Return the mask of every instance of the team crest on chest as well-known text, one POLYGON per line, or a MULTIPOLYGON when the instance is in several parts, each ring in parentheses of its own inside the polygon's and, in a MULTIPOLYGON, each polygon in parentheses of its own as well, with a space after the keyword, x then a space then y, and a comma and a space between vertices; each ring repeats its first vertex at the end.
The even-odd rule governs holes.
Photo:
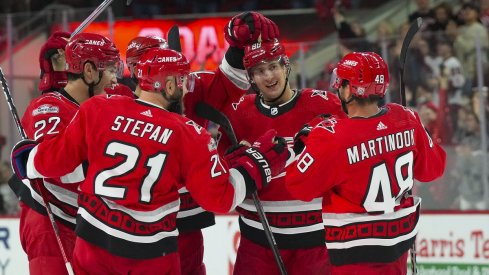
POLYGON ((316 127, 319 127, 324 129, 332 133, 335 133, 335 129, 334 128, 337 122, 335 118, 333 117, 331 117, 319 123, 316 127))
POLYGON ((244 101, 245 97, 244 99, 244 96, 242 96, 237 103, 233 103, 231 104, 233 109, 234 110, 236 111, 239 104, 244 101))
POLYGON ((324 99, 327 100, 328 100, 327 93, 326 91, 320 90, 313 90, 313 92, 311 96, 312 97, 319 96, 324 99))
POLYGON ((186 124, 192 126, 199 135, 200 133, 201 135, 202 127, 193 121, 191 120, 190 120, 186 122, 186 124))

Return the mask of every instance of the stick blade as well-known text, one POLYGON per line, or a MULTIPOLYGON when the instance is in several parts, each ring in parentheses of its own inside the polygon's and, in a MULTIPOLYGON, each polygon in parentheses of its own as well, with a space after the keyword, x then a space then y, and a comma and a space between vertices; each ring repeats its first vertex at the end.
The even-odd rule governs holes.
POLYGON ((211 106, 204 102, 199 102, 196 106, 195 110, 196 114, 200 117, 208 120, 220 125, 232 143, 234 145, 238 143, 237 139, 231 124, 228 118, 222 113, 211 106))
POLYGON ((402 45, 400 55, 400 63, 401 67, 403 67, 406 59, 407 53, 407 51, 412 40, 421 27, 423 23, 422 17, 418 17, 410 26, 407 32, 402 45))
POLYGON ((170 49, 180 52, 182 52, 181 44, 180 42, 180 38, 179 29, 177 25, 175 25, 171 27, 168 33, 168 44, 170 49))

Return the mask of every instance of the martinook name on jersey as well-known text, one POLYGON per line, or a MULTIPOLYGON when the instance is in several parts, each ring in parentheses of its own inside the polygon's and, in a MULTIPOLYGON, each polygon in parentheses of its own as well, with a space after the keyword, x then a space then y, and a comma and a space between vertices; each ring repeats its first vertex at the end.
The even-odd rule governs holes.
POLYGON ((347 148, 347 152, 350 165, 364 160, 374 156, 408 147, 414 146, 414 129, 410 129, 402 132, 399 132, 383 136, 360 143, 360 145, 357 145, 347 148), (361 152, 361 157, 359 152, 359 151, 361 152))

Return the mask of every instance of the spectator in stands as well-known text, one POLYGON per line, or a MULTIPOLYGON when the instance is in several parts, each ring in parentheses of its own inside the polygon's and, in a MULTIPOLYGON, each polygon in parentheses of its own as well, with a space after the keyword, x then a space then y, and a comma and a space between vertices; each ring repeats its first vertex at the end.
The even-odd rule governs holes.
POLYGON ((442 40, 446 40, 446 30, 450 22, 455 22, 452 10, 452 6, 449 3, 443 2, 439 4, 434 8, 434 22, 427 27, 429 34, 428 39, 432 52, 436 52, 436 42, 442 40))
POLYGON ((417 97, 416 93, 419 85, 427 85, 427 89, 432 90, 436 81, 434 77, 433 72, 431 68, 425 61, 425 56, 429 54, 429 48, 427 42, 424 38, 418 37, 412 43, 413 47, 412 47, 410 52, 407 56, 406 59, 404 77, 406 85, 414 92, 413 98, 409 105, 413 106, 417 106, 417 97))
POLYGON ((341 44, 351 51, 365 52, 367 51, 380 52, 374 43, 369 42, 366 36, 366 32, 362 25, 355 21, 348 22, 345 17, 339 9, 335 7, 331 12, 333 16, 339 39, 341 44))
POLYGON ((438 72, 434 72, 436 76, 440 76, 442 74, 448 78, 448 83, 449 85, 447 89, 448 100, 448 104, 455 104, 462 105, 468 102, 468 98, 466 93, 464 94, 463 90, 466 82, 462 65, 458 58, 454 56, 453 49, 451 43, 445 40, 446 41, 439 41, 437 44, 437 55, 442 58, 438 72))
POLYGON ((388 49, 389 44, 394 43, 393 38, 394 33, 394 29, 391 22, 387 20, 386 20, 379 23, 376 28, 376 43, 379 48, 382 49, 381 52, 387 51, 388 49))
POLYGON ((434 99, 434 89, 426 83, 422 82, 417 87, 415 92, 414 93, 415 98, 411 98, 411 100, 407 100, 407 102, 411 102, 408 104, 411 106, 417 106, 418 108, 422 105, 428 103, 432 103, 434 99))
POLYGON ((439 117, 439 110, 433 102, 429 101, 420 105, 419 110, 419 115, 422 122, 425 127, 431 135, 433 141, 439 144, 443 144, 447 142, 446 132, 442 124, 442 120, 439 117))
POLYGON ((430 8, 430 0, 416 0, 417 10, 410 14, 409 15, 408 19, 409 23, 413 22, 416 18, 421 17, 425 23, 427 25, 431 25, 434 20, 434 13, 433 9, 430 8))
POLYGON ((452 7, 449 3, 443 2, 439 4, 433 9, 434 13, 434 19, 433 23, 428 26, 428 29, 433 32, 439 32, 443 33, 446 29, 449 22, 454 20, 453 14, 452 7))
POLYGON ((469 87, 471 87, 475 80, 474 78, 476 74, 476 59, 478 58, 476 55, 476 44, 477 36, 480 43, 481 43, 482 53, 481 59, 483 63, 487 63, 487 56, 489 45, 489 39, 487 30, 479 21, 479 9, 477 5, 471 3, 467 3, 462 6, 462 11, 464 23, 458 30, 458 34, 455 40, 454 45, 455 52, 457 57, 462 63, 467 81, 469 81, 469 87))
POLYGON ((336 66, 336 63, 330 62, 328 62, 323 70, 320 75, 320 77, 316 82, 315 88, 319 90, 329 90, 332 88, 330 87, 331 81, 331 76, 333 71, 336 66))
MULTIPOLYGON (((481 108, 480 103, 480 93, 478 90, 478 88, 474 88, 473 91, 470 101, 470 106, 476 115, 477 118, 481 118, 481 114, 480 112, 481 108)), ((489 109, 488 92, 489 88, 485 86, 482 88, 482 92, 484 99, 485 104, 484 104, 486 123, 486 128, 489 132, 489 109)))
POLYGON ((17 198, 13 192, 7 184, 8 180, 12 175, 12 171, 8 162, 1 162, 0 165, 0 214, 7 215, 17 215, 19 212, 18 202, 17 198))
POLYGON ((456 148, 456 168, 452 172, 452 176, 458 181, 459 197, 460 210, 468 210, 472 209, 481 210, 487 209, 488 205, 484 200, 483 173, 482 174, 483 166, 483 152, 481 149, 481 141, 479 121, 475 113, 469 110, 467 111, 464 117, 463 125, 466 126, 459 133, 459 137, 458 144, 456 148))
POLYGON ((489 29, 489 0, 480 0, 480 9, 481 13, 480 15, 480 19, 483 25, 488 29, 489 29))

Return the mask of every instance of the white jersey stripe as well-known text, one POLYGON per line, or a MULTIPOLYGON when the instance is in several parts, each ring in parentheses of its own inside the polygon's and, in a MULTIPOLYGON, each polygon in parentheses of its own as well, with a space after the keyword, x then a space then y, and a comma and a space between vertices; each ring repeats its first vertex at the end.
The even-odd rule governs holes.
POLYGON ((177 218, 183 218, 196 215, 200 213, 202 213, 206 211, 200 207, 198 207, 193 209, 187 210, 179 210, 177 214, 177 218))
MULTIPOLYGON (((321 231, 324 230, 323 224, 319 223, 318 224, 314 224, 312 225, 299 227, 289 228, 279 228, 272 226, 270 226, 271 229, 273 233, 284 234, 290 234, 288 235, 306 233, 317 231, 321 231)), ((240 216, 243 222, 249 226, 260 230, 264 230, 262 225, 261 222, 259 222, 252 220, 246 218, 242 216, 240 216)))
POLYGON ((106 204, 109 208, 121 211, 129 215, 135 219, 139 221, 147 223, 151 223, 159 220, 170 214, 178 211, 180 206, 180 201, 178 199, 163 206, 152 211, 139 211, 127 208, 123 206, 117 204, 105 198, 101 198, 106 204))
POLYGON ((68 204, 74 207, 78 207, 78 201, 77 203, 78 194, 69 190, 50 183, 45 180, 42 181, 44 181, 44 185, 49 192, 53 194, 56 198, 64 203, 68 204))
POLYGON ((168 237, 177 236, 179 231, 176 229, 172 231, 168 232, 160 232, 154 235, 148 236, 138 236, 134 235, 118 230, 107 225, 100 221, 94 217, 88 212, 83 208, 79 208, 78 213, 83 219, 95 227, 109 235, 115 237, 126 240, 131 242, 140 243, 154 243, 168 237))
POLYGON ((414 204, 413 206, 401 209, 395 212, 380 215, 358 214, 338 214, 324 213, 322 214, 324 226, 334 226, 338 227, 350 224, 351 223, 355 223, 372 221, 385 220, 392 220, 401 218, 407 216, 412 213, 416 212, 417 207, 421 202, 421 198, 417 197, 414 197, 414 204))

